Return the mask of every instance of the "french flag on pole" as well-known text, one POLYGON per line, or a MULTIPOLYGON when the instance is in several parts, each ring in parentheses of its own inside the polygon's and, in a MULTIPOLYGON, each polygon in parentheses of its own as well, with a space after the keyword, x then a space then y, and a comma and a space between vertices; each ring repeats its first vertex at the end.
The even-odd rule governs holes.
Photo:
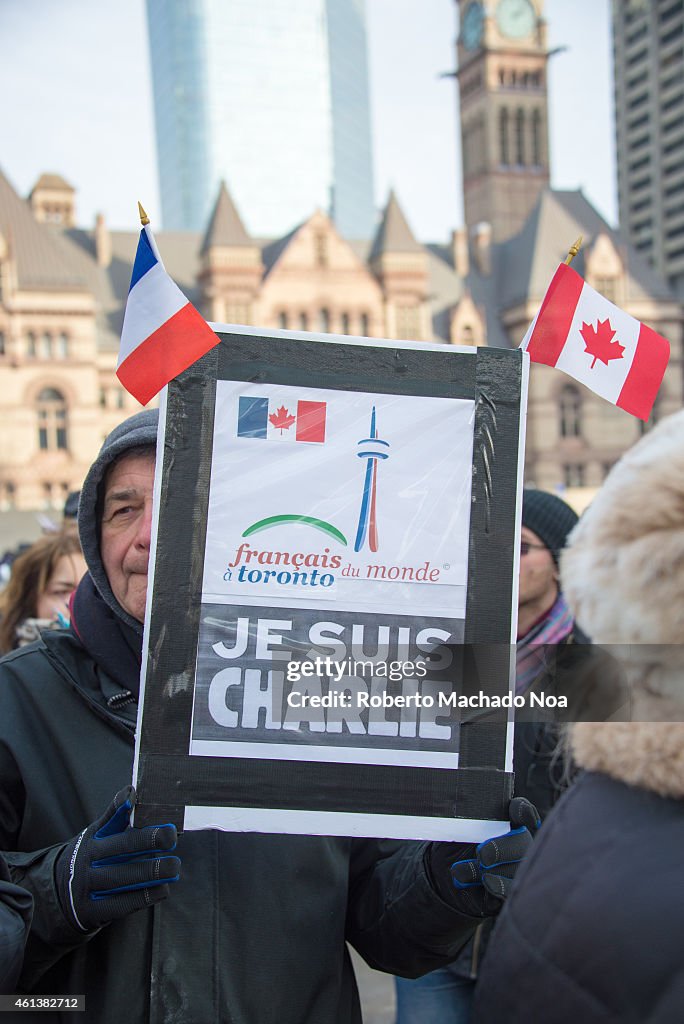
POLYGON ((144 406, 171 380, 195 362, 220 340, 167 274, 158 251, 148 220, 141 207, 142 228, 135 259, 124 318, 116 373, 121 384, 144 406))
POLYGON ((546 293, 539 311, 521 344, 533 361, 558 368, 582 383, 602 397, 642 420, 648 420, 669 359, 670 347, 667 340, 614 305, 586 284, 582 278, 566 264, 560 264, 546 293))

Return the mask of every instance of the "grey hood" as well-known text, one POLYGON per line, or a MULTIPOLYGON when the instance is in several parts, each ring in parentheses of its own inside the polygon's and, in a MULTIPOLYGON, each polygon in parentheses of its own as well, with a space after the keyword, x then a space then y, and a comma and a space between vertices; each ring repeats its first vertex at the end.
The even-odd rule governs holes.
POLYGON ((156 445, 159 414, 158 408, 139 412, 118 425, 106 438, 98 456, 86 476, 80 495, 78 513, 78 526, 83 553, 91 576, 97 590, 110 609, 124 622, 142 635, 142 624, 126 612, 117 601, 112 591, 102 563, 100 545, 101 486, 108 468, 115 459, 125 452, 145 445, 156 445))

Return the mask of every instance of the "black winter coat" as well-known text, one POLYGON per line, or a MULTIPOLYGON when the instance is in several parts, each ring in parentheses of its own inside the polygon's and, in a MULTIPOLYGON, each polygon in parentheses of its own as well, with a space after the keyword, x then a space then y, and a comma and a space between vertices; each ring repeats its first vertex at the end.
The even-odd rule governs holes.
MULTIPOLYGON (((35 914, 20 985, 29 993, 86 994, 86 1013, 78 1021, 111 1024, 356 1024, 361 1020, 357 989, 345 940, 351 942, 372 967, 413 977, 451 961, 477 924, 444 903, 431 887, 423 864, 424 844, 352 839, 204 832, 186 833, 178 839, 183 875, 166 901, 107 926, 90 938, 75 933, 59 909, 53 878, 53 866, 65 842, 98 817, 131 777, 136 704, 113 707, 122 689, 95 662, 73 635, 55 632, 36 644, 12 653, 0 663, 0 848, 5 848, 14 879, 35 895, 35 914)), ((39 1024, 77 1018, 42 1013, 34 1017, 39 1024)), ((22 1012, 16 1019, 26 1024, 33 1016, 22 1012)))
POLYGON ((8 869, 4 859, 0 856, 0 994, 13 994, 22 964, 24 947, 32 915, 32 899, 28 892, 11 883, 8 869))
POLYGON ((596 773, 587 773, 563 796, 537 836, 532 853, 518 872, 515 888, 496 924, 476 988, 473 1024, 527 1024, 531 1021, 553 1024, 675 1024, 684 1020, 684 799, 669 799, 596 773))

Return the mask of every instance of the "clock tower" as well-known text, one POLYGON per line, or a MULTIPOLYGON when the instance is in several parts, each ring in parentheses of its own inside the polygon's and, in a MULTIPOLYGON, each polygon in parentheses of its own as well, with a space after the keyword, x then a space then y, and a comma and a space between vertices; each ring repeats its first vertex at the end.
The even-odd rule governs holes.
POLYGON ((546 24, 542 17, 543 0, 457 0, 460 18, 460 29, 457 41, 458 71, 465 220, 469 230, 484 220, 491 224, 493 241, 501 241, 512 236, 520 229, 549 180, 546 24))

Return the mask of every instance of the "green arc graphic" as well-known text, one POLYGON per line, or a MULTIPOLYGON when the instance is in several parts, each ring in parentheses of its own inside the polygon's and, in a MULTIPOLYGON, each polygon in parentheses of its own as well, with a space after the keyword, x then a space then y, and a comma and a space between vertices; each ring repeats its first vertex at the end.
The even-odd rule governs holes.
POLYGON ((241 535, 245 538, 263 530, 285 523, 300 523, 320 530, 347 546, 347 541, 341 531, 331 524, 314 517, 294 514, 285 514, 266 518, 256 522, 247 528, 241 535))

